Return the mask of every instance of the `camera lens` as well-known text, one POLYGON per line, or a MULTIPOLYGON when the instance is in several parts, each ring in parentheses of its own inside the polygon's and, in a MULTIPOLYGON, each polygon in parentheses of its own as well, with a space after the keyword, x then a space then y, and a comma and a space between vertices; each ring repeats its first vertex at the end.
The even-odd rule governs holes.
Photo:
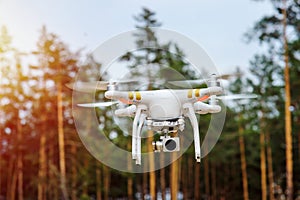
POLYGON ((166 141, 165 144, 165 148, 169 151, 174 151, 176 149, 176 145, 177 145, 175 141, 172 139, 170 139, 166 141))

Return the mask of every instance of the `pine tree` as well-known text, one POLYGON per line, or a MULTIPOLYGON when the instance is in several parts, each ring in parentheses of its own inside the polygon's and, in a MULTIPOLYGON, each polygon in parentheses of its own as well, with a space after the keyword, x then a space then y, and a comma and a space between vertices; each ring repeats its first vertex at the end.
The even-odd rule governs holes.
POLYGON ((276 62, 279 63, 281 68, 284 69, 281 78, 284 83, 285 89, 284 93, 285 95, 284 99, 285 111, 284 122, 285 120, 285 130, 286 152, 286 195, 288 199, 292 199, 294 195, 293 177, 295 168, 293 169, 294 162, 293 161, 293 147, 292 136, 293 131, 296 127, 291 121, 297 119, 299 114, 296 112, 291 113, 291 105, 298 105, 299 99, 295 98, 298 94, 292 92, 292 94, 290 85, 297 85, 298 79, 294 77, 299 71, 298 65, 296 64, 299 60, 296 55, 299 51, 299 46, 295 45, 295 44, 299 43, 299 24, 300 18, 299 14, 300 6, 299 2, 291 0, 286 0, 282 1, 276 0, 272 0, 271 2, 274 8, 274 14, 269 16, 264 17, 254 25, 253 31, 249 33, 251 39, 258 39, 262 45, 264 45, 271 51, 275 52, 276 62))
POLYGON ((56 86, 55 91, 56 95, 57 117, 58 145, 59 151, 59 158, 60 180, 60 185, 62 193, 64 199, 68 199, 69 197, 67 190, 67 183, 65 149, 65 138, 64 127, 63 104, 63 85, 70 81, 70 73, 76 71, 77 65, 76 53, 72 53, 68 48, 56 35, 52 33, 48 33, 45 27, 43 27, 40 38, 38 42, 38 51, 37 53, 40 59, 42 65, 48 68, 48 74, 44 74, 49 76, 56 86))
MULTIPOLYGON (((161 23, 157 20, 154 12, 146 8, 143 8, 141 13, 135 16, 137 32, 135 35, 137 51, 135 52, 128 52, 120 58, 120 62, 128 62, 128 66, 131 70, 133 77, 144 76, 149 82, 147 90, 158 89, 164 86, 166 79, 170 79, 170 80, 178 78, 177 73, 172 74, 168 68, 171 68, 183 76, 189 79, 194 78, 195 74, 191 69, 186 61, 184 61, 184 53, 179 46, 172 42, 162 44, 156 34, 153 28, 157 28, 161 26, 161 23), (159 84, 154 82, 162 82, 159 84)), ((171 177, 176 178, 176 180, 169 180, 172 182, 171 186, 172 196, 175 200, 177 197, 179 180, 179 174, 174 175, 174 173, 180 173, 179 162, 172 163, 170 178, 171 177)), ((156 182, 157 182, 154 170, 154 157, 150 157, 149 163, 150 171, 149 175, 150 191, 150 195, 154 200, 156 197, 156 182)), ((147 140, 148 151, 152 151, 152 139, 150 136, 147 140)), ((152 131, 147 133, 149 136, 153 135, 152 131)), ((165 185, 163 181, 161 185, 165 185)), ((162 191, 163 195, 166 191, 162 191)))

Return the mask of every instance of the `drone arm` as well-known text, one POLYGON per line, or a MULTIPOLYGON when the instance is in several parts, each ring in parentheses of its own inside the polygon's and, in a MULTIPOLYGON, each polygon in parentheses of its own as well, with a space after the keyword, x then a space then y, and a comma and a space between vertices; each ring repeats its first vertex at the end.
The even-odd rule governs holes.
POLYGON ((133 117, 136 112, 136 105, 132 105, 126 108, 117 109, 115 112, 115 115, 121 117, 133 117))
POLYGON ((194 135, 194 139, 195 155, 195 159, 198 161, 196 162, 200 162, 201 157, 200 140, 198 125, 198 123, 194 110, 194 108, 191 103, 188 103, 183 105, 183 108, 186 109, 186 115, 189 119, 191 123, 193 129, 194 135))
POLYGON ((223 93, 223 89, 221 87, 217 86, 212 86, 207 88, 201 89, 200 90, 200 97, 206 96, 209 95, 207 96, 215 95, 219 95, 223 93))
POLYGON ((221 107, 218 105, 211 105, 201 102, 197 101, 199 102, 194 103, 194 111, 198 114, 216 113, 220 112, 221 111, 221 107))

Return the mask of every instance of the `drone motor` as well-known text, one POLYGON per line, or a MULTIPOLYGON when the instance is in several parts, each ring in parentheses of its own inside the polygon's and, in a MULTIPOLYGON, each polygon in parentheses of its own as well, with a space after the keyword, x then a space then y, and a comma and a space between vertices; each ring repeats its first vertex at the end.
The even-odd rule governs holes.
POLYGON ((116 83, 112 82, 109 82, 107 86, 107 91, 116 91, 118 89, 116 83))

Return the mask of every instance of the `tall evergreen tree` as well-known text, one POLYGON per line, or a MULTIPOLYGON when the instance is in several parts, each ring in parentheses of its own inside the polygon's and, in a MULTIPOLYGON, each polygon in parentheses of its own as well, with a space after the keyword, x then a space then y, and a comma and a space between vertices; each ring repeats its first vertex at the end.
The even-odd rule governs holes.
MULTIPOLYGON (((248 183, 247 162, 246 160, 245 145, 244 137, 245 133, 245 127, 246 119, 245 112, 247 112, 244 105, 237 102, 233 103, 236 105, 234 109, 233 107, 235 113, 238 113, 236 118, 236 122, 238 125, 238 131, 239 147, 240 151, 241 169, 242 174, 243 194, 244 200, 248 200, 249 198, 248 183)), ((243 88, 247 86, 246 85, 243 80, 242 77, 237 77, 235 81, 231 84, 229 90, 234 93, 238 94, 240 93, 244 93, 246 88, 243 88)), ((240 70, 238 67, 236 72, 237 74, 241 74, 240 70)))
POLYGON ((292 135, 293 131, 292 126, 295 128, 297 123, 292 124, 292 115, 294 116, 294 120, 299 117, 297 112, 291 113, 291 105, 298 105, 299 99, 294 98, 294 92, 291 93, 291 89, 290 85, 297 85, 298 81, 293 74, 299 72, 299 67, 294 63, 300 62, 296 55, 299 53, 299 46, 295 48, 295 44, 299 43, 299 28, 300 14, 299 16, 300 5, 298 1, 292 0, 271 0, 275 11, 273 15, 264 17, 254 26, 253 31, 249 33, 251 39, 257 39, 269 49, 276 53, 276 60, 284 70, 282 74, 282 79, 285 84, 284 98, 285 100, 285 129, 286 151, 286 195, 288 199, 293 199, 295 192, 293 181, 293 144, 292 135))
MULTIPOLYGON (((172 78, 176 79, 179 76, 170 77, 167 68, 171 68, 187 78, 194 78, 195 73, 193 73, 189 65, 184 59, 184 53, 175 43, 171 42, 163 44, 161 43, 156 35, 154 28, 160 27, 161 23, 155 18, 155 12, 143 7, 142 12, 135 17, 137 32, 134 36, 136 37, 136 45, 138 50, 135 52, 129 52, 122 56, 120 60, 123 62, 127 62, 133 76, 139 75, 144 75, 148 79, 149 83, 147 89, 149 90, 161 87, 154 82, 160 80, 165 81, 166 78, 172 79, 172 78)), ((178 189, 179 171, 179 163, 177 162, 172 163, 172 164, 170 177, 177 177, 177 180, 172 180, 171 190, 173 200, 177 198, 178 189), (178 174, 175 176, 174 173, 178 174)), ((150 157, 150 175, 150 195, 154 200, 156 197, 156 179, 154 169, 154 157, 150 157)), ((151 136, 147 141, 148 151, 152 151, 151 136)), ((148 133, 149 136, 153 135, 152 131, 151 133, 148 133)))
POLYGON ((52 33, 48 33, 45 27, 43 27, 40 38, 38 42, 38 54, 40 58, 41 65, 48 68, 48 75, 51 79, 52 83, 55 84, 56 104, 57 123, 58 137, 59 159, 60 179, 61 189, 64 199, 68 199, 69 197, 67 189, 66 171, 65 144, 64 121, 63 104, 63 100, 64 96, 63 91, 64 88, 63 85, 70 81, 72 72, 76 71, 77 65, 77 54, 72 52, 68 49, 67 45, 62 42, 57 35, 52 33))

